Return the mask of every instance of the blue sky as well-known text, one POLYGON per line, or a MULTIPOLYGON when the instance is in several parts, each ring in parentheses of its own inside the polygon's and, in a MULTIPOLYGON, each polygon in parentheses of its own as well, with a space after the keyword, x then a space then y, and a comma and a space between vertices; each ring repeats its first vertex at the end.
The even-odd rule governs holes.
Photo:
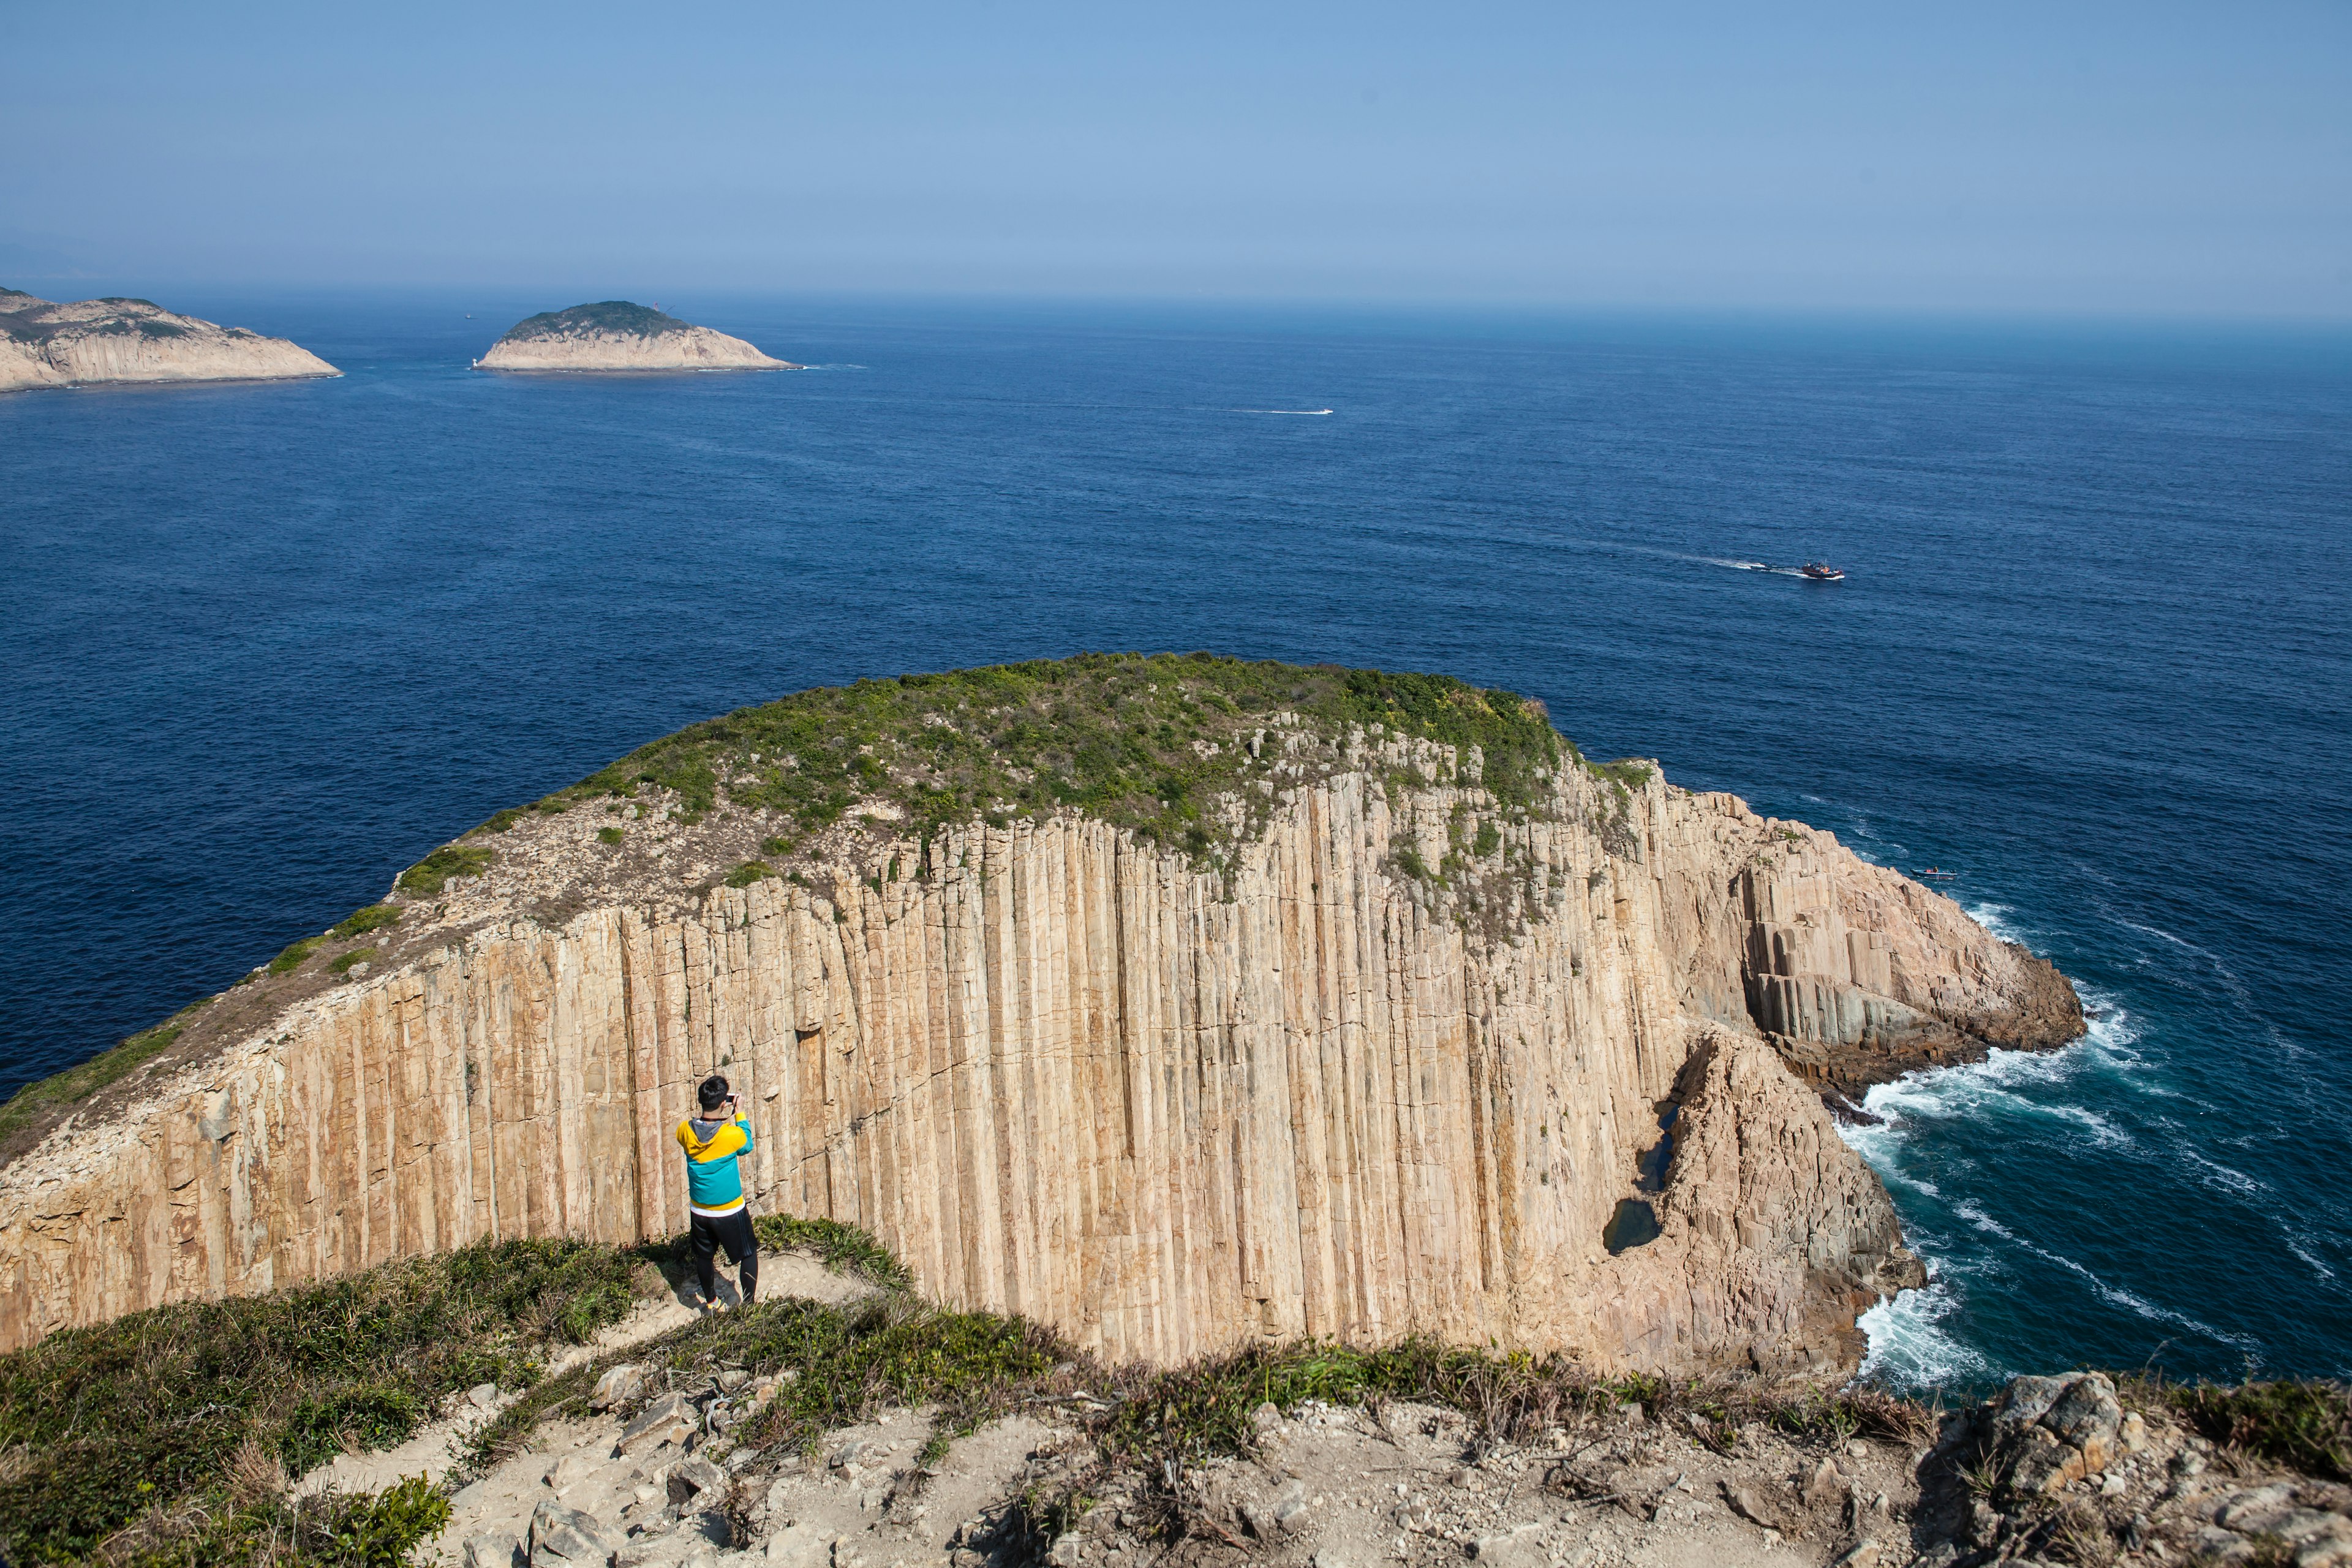
POLYGON ((73 275, 169 286, 512 285, 597 294, 730 289, 1450 301, 1575 307, 2352 319, 2352 5, 1890 6, 1320 5, 25 5, 0 12, 8 65, 0 128, 0 281, 70 294, 73 275))

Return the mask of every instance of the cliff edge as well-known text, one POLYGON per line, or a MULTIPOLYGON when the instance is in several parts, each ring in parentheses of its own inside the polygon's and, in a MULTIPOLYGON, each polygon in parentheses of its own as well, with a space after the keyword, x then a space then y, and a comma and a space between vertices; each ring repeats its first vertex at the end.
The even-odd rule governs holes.
POLYGON ((0 392, 95 384, 288 379, 341 375, 339 370, 290 342, 167 311, 147 300, 117 297, 57 304, 17 290, 0 289, 0 392))
POLYGON ((614 371, 792 369, 803 367, 769 356, 749 342, 628 301, 611 300, 533 316, 514 326, 475 365, 478 369, 545 371, 614 371))
POLYGON ((1654 1370, 1852 1366, 1859 1310, 1921 1277, 1878 1181, 1836 1135, 1816 1057, 1861 1069, 2062 1043, 2082 1028, 2065 980, 1935 893, 1858 859, 1827 835, 1668 784, 1653 764, 1584 760, 1531 701, 1443 679, 1192 657, 1099 656, 817 689, 692 727, 433 852, 373 905, 134 1043, 110 1086, 81 1099, 30 1088, 1 1120, 0 1347, 163 1301, 255 1292, 496 1236, 668 1237, 687 1221, 671 1132, 702 1075, 728 1073, 754 1120, 754 1208, 865 1226, 944 1301, 1030 1315, 1108 1359, 1173 1363, 1244 1343, 1426 1333, 1654 1370))

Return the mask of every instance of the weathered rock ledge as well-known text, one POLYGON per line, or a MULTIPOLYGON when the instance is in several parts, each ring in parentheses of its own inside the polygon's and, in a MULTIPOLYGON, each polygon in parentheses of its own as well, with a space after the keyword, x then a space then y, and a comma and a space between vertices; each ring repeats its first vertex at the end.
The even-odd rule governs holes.
POLYGON ((57 304, 19 291, 0 289, 0 392, 82 384, 289 379, 338 376, 341 372, 292 342, 167 311, 143 300, 112 298, 57 304))
POLYGON ((174 1048, 0 1167, 0 1347, 163 1301, 258 1291, 495 1236, 667 1237, 686 1224, 670 1133, 699 1077, 723 1070, 746 1095, 759 1145, 747 1171, 757 1207, 861 1225, 901 1256, 937 1299, 1037 1317, 1107 1360, 1171 1363, 1244 1343, 1323 1335, 1372 1342, 1411 1332, 1578 1354, 1600 1368, 1839 1368, 1859 1355, 1855 1312, 1919 1276, 1884 1191, 1783 1057, 1815 1047, 1869 1058, 1901 1030, 1948 1030, 1948 1054, 2064 1038, 2063 980, 1932 892, 1738 801, 1561 762, 1509 806, 1482 784, 1479 754, 1372 727, 1336 736, 1276 712, 1235 753, 1232 788, 1264 808, 1221 847, 1215 870, 1071 807, 907 837, 883 799, 782 857, 772 813, 688 800, 646 779, 522 815, 428 893, 399 894, 400 923, 331 945, 216 1000, 174 1048), (1656 1237, 1612 1255, 1601 1235, 1622 1202, 1652 1204, 1656 1237), (1664 1187, 1636 1188, 1638 1166, 1673 1122, 1664 1187))
POLYGON ((474 366, 480 369, 520 371, 645 371, 793 369, 801 367, 769 355, 747 342, 627 301, 606 301, 530 317, 509 331, 474 366))

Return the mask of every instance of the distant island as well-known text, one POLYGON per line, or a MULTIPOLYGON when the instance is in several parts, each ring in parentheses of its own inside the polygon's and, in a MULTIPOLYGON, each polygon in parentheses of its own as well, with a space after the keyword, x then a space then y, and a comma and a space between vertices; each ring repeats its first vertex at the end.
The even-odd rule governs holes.
POLYGON ((106 298, 58 304, 15 289, 0 289, 0 392, 97 384, 262 380, 338 376, 341 371, 291 342, 172 312, 142 299, 106 298))
POLYGON ((481 369, 538 371, 606 371, 791 369, 803 367, 768 355, 748 342, 679 320, 656 310, 628 301, 610 300, 534 315, 514 326, 474 366, 481 369))

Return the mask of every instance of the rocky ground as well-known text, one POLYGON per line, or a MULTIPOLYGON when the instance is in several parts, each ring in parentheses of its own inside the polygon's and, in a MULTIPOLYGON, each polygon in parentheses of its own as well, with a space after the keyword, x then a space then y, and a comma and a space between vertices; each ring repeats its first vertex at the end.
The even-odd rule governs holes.
MULTIPOLYGON (((1686 1568, 1748 1564, 1964 1568, 1990 1563, 2352 1565, 2352 1488, 2287 1472, 2203 1439, 2097 1373, 2018 1380, 1987 1404, 1918 1420, 1915 1433, 1866 1435, 1826 1417, 1797 1431, 1631 1404, 1575 1416, 1523 1444, 1488 1441, 1461 1411, 1417 1403, 1261 1405, 1250 1417, 1255 1452, 1190 1468, 1106 1465, 1094 1442, 1104 1404, 1086 1392, 1036 1402, 934 1452, 934 1410, 885 1406, 804 1454, 739 1446, 729 1438, 773 1395, 777 1376, 737 1365, 686 1375, 611 1360, 692 1315, 682 1290, 645 1309, 576 1355, 607 1362, 589 1418, 542 1425, 530 1448, 462 1485, 428 1562, 457 1568, 997 1568, 1045 1559, 1057 1568, 1143 1568, 1149 1564, 1339 1568, 1474 1563, 1500 1568, 1686 1568)), ((500 1409, 504 1397, 485 1387, 402 1448, 339 1459, 298 1484, 371 1491, 421 1469, 456 1480, 461 1440, 500 1409)), ((868 1288, 795 1256, 763 1258, 765 1289, 845 1303, 868 1288)))

